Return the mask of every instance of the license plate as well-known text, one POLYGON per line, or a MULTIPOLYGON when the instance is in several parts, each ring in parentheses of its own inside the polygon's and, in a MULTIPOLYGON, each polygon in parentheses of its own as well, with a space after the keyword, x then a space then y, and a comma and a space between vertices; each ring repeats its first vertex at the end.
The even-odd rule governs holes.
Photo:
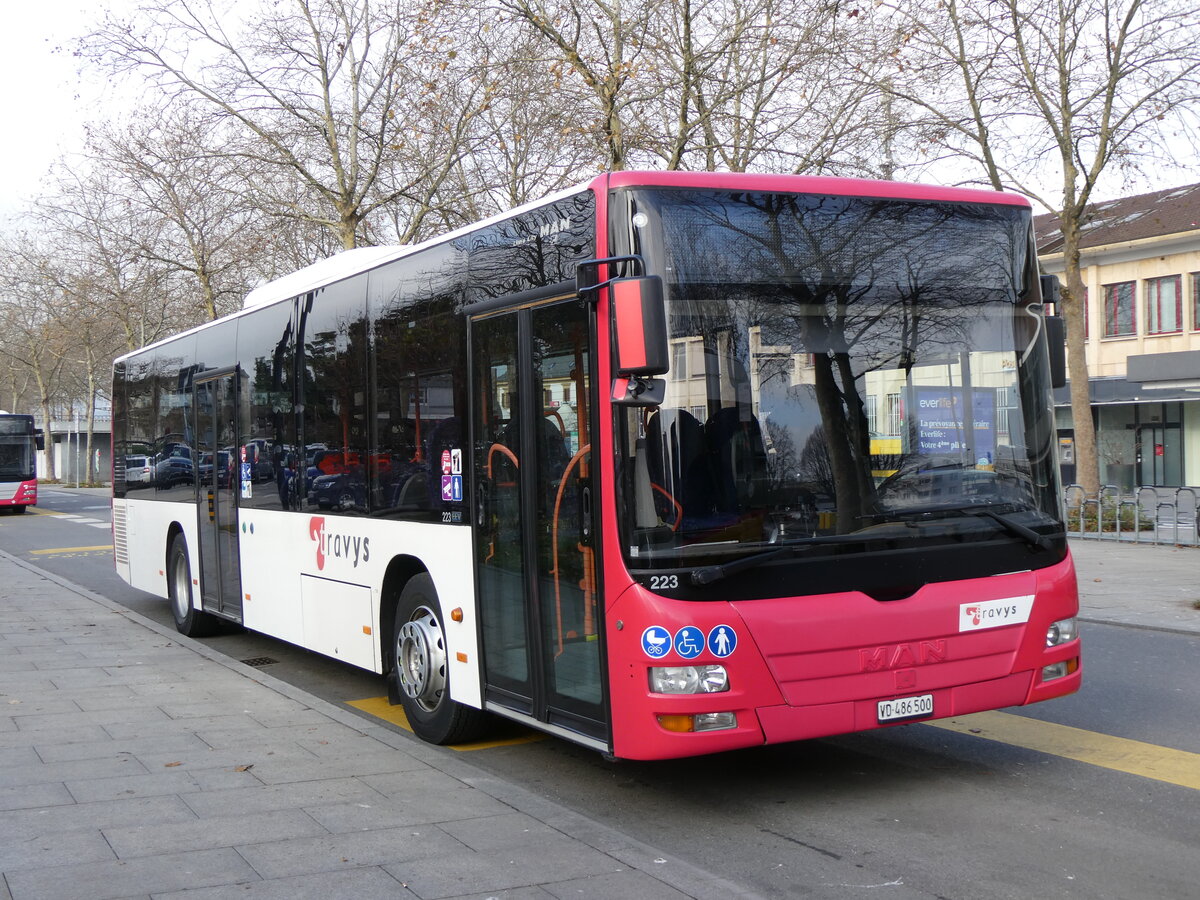
POLYGON ((882 723, 926 717, 933 715, 933 694, 924 694, 920 695, 879 701, 877 705, 878 722, 882 723))

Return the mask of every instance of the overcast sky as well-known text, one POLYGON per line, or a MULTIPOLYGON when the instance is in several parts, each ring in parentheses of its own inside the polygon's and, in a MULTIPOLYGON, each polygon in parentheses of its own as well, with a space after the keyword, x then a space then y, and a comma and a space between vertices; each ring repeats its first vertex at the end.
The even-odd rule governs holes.
MULTIPOLYGON (((80 61, 72 56, 73 43, 101 17, 104 9, 127 9, 137 4, 135 0, 5 0, 0 60, 0 93, 8 126, 0 143, 0 220, 19 212, 23 200, 37 197, 51 162, 82 147, 84 121, 99 119, 106 108, 116 111, 131 108, 134 89, 126 85, 124 101, 113 98, 113 88, 89 72, 80 72, 80 61)), ((1173 172, 1160 183, 1122 186, 1116 178, 1106 180, 1104 197, 1171 186, 1193 180, 1196 174, 1173 172)), ((945 167, 915 179, 924 181, 955 180, 951 170, 945 167)))
POLYGON ((18 209, 22 200, 37 195, 39 185, 52 161, 64 152, 79 148, 82 141, 82 123, 92 116, 98 99, 104 92, 94 79, 81 80, 77 72, 79 61, 71 56, 71 41, 87 30, 98 14, 99 4, 76 0, 8 0, 4 3, 2 51, 0 55, 0 82, 7 125, 0 147, 0 215, 9 216, 18 209))

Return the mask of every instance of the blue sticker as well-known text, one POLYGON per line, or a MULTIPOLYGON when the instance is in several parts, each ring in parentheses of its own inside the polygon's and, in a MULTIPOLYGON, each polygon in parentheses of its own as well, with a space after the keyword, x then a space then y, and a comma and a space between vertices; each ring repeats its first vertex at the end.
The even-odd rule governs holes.
POLYGON ((671 648, 671 633, 661 626, 650 626, 643 631, 642 638, 642 646, 645 653, 652 658, 662 658, 671 648))
POLYGON ((719 658, 729 657, 735 649, 737 644, 737 635, 735 630, 730 626, 722 624, 715 627, 708 634, 707 645, 711 653, 719 658))
POLYGON ((693 659, 702 652, 705 642, 704 631, 694 626, 684 626, 677 631, 674 638, 674 647, 676 652, 685 659, 693 659))

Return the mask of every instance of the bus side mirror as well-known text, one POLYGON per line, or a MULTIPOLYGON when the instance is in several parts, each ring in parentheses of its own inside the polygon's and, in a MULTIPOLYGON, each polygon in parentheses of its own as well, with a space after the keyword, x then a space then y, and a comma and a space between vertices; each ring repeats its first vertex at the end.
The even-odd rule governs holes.
POLYGON ((1044 320, 1045 324, 1049 354, 1051 386, 1059 389, 1067 384, 1066 360, 1066 335, 1065 320, 1060 316, 1046 316, 1044 320))
POLYGON ((44 432, 39 431, 35 437, 35 446, 38 451, 45 451, 45 439, 44 432))
POLYGON ((616 371, 618 375, 635 378, 664 374, 669 370, 669 354, 664 297, 662 282, 658 276, 639 277, 615 279, 609 285, 613 305, 616 343, 616 371))

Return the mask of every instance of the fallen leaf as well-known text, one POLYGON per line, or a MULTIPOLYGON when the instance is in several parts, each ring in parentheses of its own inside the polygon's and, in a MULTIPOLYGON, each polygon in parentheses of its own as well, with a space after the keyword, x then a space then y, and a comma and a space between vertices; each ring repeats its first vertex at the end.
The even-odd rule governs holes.
POLYGON ((176 762, 171 762, 164 764, 164 767, 177 767, 183 764, 181 761, 174 761, 176 762))
POLYGON ((245 772, 253 768, 253 764, 248 764, 235 767, 235 772, 245 772))

